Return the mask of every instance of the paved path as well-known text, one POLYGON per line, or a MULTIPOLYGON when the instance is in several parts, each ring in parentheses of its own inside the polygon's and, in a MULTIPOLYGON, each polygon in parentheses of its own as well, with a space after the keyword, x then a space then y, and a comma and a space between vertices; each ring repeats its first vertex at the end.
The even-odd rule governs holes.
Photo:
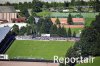
POLYGON ((59 66, 59 64, 57 63, 53 63, 41 62, 25 62, 13 61, 0 61, 0 66, 59 66))

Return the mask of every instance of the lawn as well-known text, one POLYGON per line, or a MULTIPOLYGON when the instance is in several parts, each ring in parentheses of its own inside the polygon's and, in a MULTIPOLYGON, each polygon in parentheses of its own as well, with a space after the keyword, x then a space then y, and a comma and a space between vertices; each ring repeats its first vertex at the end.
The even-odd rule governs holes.
POLYGON ((90 26, 91 22, 95 20, 95 18, 85 18, 85 26, 90 26))
POLYGON ((92 63, 80 64, 75 65, 77 66, 99 66, 100 64, 100 57, 96 57, 94 60, 94 62, 92 63))
MULTIPOLYGON (((72 34, 75 30, 76 33, 78 33, 82 30, 84 29, 82 28, 71 28, 72 34)), ((67 30, 68 32, 68 29, 67 30)))
POLYGON ((45 11, 37 13, 38 16, 45 17, 49 16, 49 15, 52 13, 48 11, 45 11))
POLYGON ((6 53, 7 54, 8 54, 10 58, 15 58, 15 57, 19 58, 17 57, 24 58, 30 58, 43 59, 41 58, 46 59, 53 59, 53 56, 56 55, 62 57, 64 57, 66 52, 67 52, 68 48, 72 46, 73 46, 74 42, 60 41, 40 41, 26 40, 27 41, 23 40, 16 40, 11 46, 6 53))

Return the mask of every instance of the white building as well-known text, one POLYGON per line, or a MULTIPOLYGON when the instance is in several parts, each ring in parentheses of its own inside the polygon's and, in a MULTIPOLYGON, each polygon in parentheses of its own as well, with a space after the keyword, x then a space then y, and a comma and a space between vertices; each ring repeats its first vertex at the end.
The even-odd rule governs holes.
POLYGON ((27 23, 3 23, 5 24, 1 24, 0 27, 6 27, 4 26, 13 27, 14 25, 18 25, 19 27, 19 29, 24 26, 25 28, 27 25, 27 23))

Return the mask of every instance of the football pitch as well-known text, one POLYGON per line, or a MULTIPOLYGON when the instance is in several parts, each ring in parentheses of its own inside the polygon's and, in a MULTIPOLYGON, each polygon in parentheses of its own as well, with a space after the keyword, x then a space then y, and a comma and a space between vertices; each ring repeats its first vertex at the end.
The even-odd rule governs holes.
POLYGON ((53 60, 54 55, 55 56, 64 57, 68 49, 69 48, 74 45, 74 42, 62 41, 41 41, 27 40, 16 40, 7 51, 7 52, 5 53, 9 55, 9 58, 13 59, 11 58, 25 58, 25 59, 29 58, 40 59, 53 60))

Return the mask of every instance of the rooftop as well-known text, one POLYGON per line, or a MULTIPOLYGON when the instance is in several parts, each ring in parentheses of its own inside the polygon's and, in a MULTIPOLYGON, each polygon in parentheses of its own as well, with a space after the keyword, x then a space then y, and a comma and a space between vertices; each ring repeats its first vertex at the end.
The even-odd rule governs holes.
POLYGON ((16 11, 14 7, 12 6, 0 6, 0 13, 16 13, 16 11))
POLYGON ((8 27, 4 27, 0 28, 0 42, 4 39, 6 35, 10 30, 12 28, 8 27))

